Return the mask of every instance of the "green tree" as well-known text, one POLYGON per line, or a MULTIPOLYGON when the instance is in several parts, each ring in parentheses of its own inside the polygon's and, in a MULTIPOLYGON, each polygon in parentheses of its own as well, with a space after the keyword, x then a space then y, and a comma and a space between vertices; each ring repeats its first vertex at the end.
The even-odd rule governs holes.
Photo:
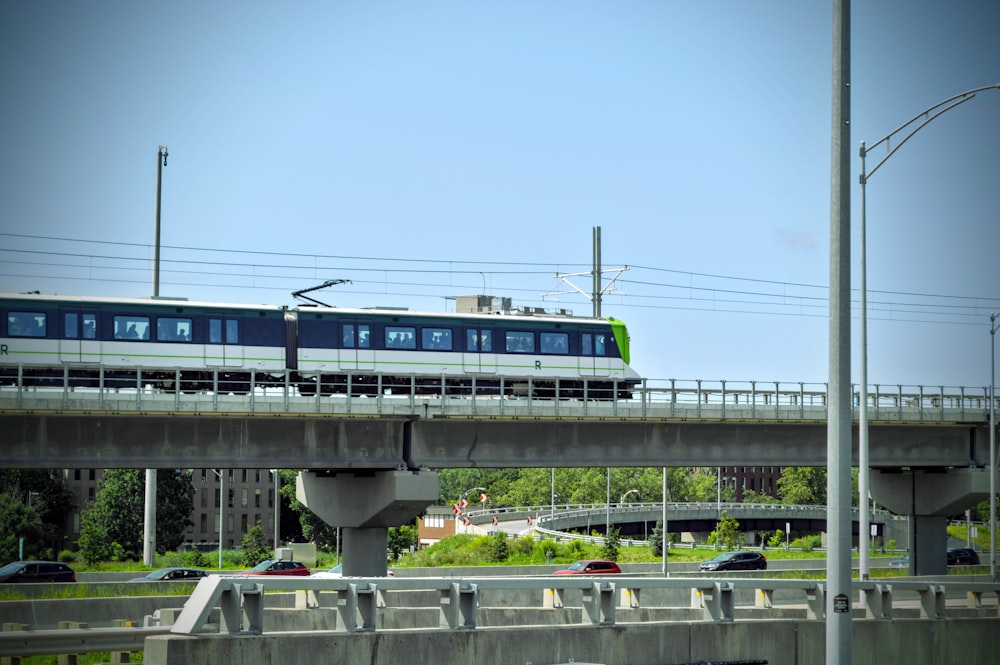
POLYGON ((24 538, 24 552, 25 558, 34 558, 39 556, 39 549, 43 541, 44 527, 39 515, 33 508, 18 501, 7 494, 0 494, 0 561, 11 561, 18 560, 21 547, 21 538, 24 538))
POLYGON ((76 494, 66 488, 62 475, 54 469, 0 469, 0 494, 8 495, 11 500, 30 507, 38 517, 41 532, 32 531, 32 535, 22 534, 25 538, 25 552, 31 552, 33 556, 52 558, 67 545, 61 539, 67 515, 73 512, 77 506, 76 494))
POLYGON ((252 567, 263 561, 272 558, 273 554, 268 546, 268 542, 259 523, 257 523, 248 529, 241 542, 242 558, 242 565, 248 567, 252 567))
POLYGON ((734 518, 729 516, 727 512, 723 511, 722 516, 717 525, 715 530, 709 535, 708 542, 713 545, 721 545, 726 549, 735 549, 738 547, 740 534, 739 527, 739 522, 734 518))
MULTIPOLYGON (((95 498, 82 513, 79 545, 84 559, 90 562, 111 559, 137 560, 141 558, 145 508, 145 471, 137 469, 116 469, 107 471, 99 485, 95 498)), ((161 470, 157 474, 156 551, 160 553, 175 549, 183 542, 184 533, 191 524, 190 517, 193 508, 193 488, 190 470, 161 470)))
MULTIPOLYGON (((653 556, 662 557, 663 553, 664 533, 662 520, 657 520, 653 530, 649 538, 649 546, 653 556)), ((669 539, 668 541, 668 550, 669 548, 669 539)))
POLYGON ((413 522, 399 527, 390 527, 388 530, 388 549, 394 560, 398 560, 403 553, 408 551, 416 545, 418 537, 417 532, 416 517, 413 522))
POLYGON ((496 531, 490 536, 488 557, 490 562, 495 563, 500 563, 504 561, 508 558, 510 553, 508 541, 506 532, 500 531, 496 531))
POLYGON ((609 530, 602 548, 602 557, 607 560, 614 561, 618 560, 620 548, 620 530, 616 527, 611 527, 609 530))
POLYGON ((778 482, 778 494, 784 504, 807 505, 825 505, 827 501, 827 473, 825 467, 784 467, 778 482))

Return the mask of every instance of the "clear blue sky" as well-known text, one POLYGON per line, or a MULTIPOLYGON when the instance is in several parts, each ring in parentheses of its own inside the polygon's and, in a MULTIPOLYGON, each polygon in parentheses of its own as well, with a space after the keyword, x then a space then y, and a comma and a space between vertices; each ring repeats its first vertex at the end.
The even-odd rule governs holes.
MULTIPOLYGON (((602 227, 604 268, 630 266, 604 300, 603 313, 630 324, 634 367, 647 378, 825 382, 828 375, 832 2, 718 0, 714 2, 623 1, 177 2, 13 2, 0 6, 0 133, 0 290, 90 295, 148 296, 151 291, 157 146, 168 145, 170 158, 163 172, 161 294, 227 302, 294 304, 289 292, 339 277, 353 282, 315 295, 340 306, 388 305, 435 311, 455 308, 449 296, 479 293, 513 297, 516 305, 592 311, 581 295, 541 298, 559 286, 555 273, 590 270, 593 226, 602 227)), ((989 312, 1000 310, 1000 91, 990 90, 928 125, 872 176, 868 188, 871 383, 981 386, 989 384, 989 312)), ((994 0, 879 0, 853 3, 852 143, 873 142, 932 104, 967 89, 1000 82, 1000 5, 994 0)), ((860 187, 854 184, 851 225, 857 238, 860 187)), ((858 244, 851 259, 857 288, 858 244)), ((572 280, 589 292, 589 277, 572 280)))

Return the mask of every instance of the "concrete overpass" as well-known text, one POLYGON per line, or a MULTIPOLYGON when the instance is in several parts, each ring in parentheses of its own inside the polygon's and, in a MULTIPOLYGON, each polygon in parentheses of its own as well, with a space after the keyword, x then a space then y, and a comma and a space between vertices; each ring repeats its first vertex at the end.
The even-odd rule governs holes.
MULTIPOLYGON (((254 387, 245 395, 158 393, 149 390, 73 389, 67 372, 63 385, 44 387, 5 386, 0 388, 1 462, 8 468, 64 467, 147 468, 277 467, 307 469, 299 478, 298 497, 328 523, 345 527, 345 554, 352 567, 366 560, 376 566, 349 570, 352 575, 385 574, 381 559, 387 527, 404 523, 437 499, 436 469, 486 467, 670 466, 826 466, 827 402, 825 385, 743 382, 643 382, 631 400, 611 401, 484 396, 417 397, 380 391, 373 397, 300 397, 290 383, 254 387)), ((926 566, 918 574, 944 571, 945 519, 988 496, 988 401, 986 389, 877 386, 870 390, 870 458, 873 496, 879 504, 912 518, 917 539, 909 547, 926 566)))

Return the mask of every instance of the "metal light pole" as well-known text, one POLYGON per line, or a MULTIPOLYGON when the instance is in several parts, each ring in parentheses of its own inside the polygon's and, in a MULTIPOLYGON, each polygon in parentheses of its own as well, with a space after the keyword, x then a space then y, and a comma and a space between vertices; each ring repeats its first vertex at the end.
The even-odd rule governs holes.
POLYGON ((627 496, 633 493, 639 494, 640 493, 638 489, 632 489, 629 490, 622 495, 621 496, 619 500, 620 505, 624 504, 624 501, 627 496))
POLYGON ((998 325, 996 321, 999 314, 993 312, 990 317, 991 353, 990 388, 990 414, 989 418, 990 440, 990 563, 990 575, 993 582, 997 581, 996 562, 996 479, 997 475, 996 442, 995 400, 995 335, 998 325))
MULTIPOLYGON (((992 89, 1000 89, 1000 83, 972 89, 950 97, 922 111, 900 126, 868 147, 863 140, 860 145, 861 169, 859 179, 861 187, 860 232, 860 276, 859 280, 860 296, 860 386, 859 409, 859 500, 861 511, 859 526, 859 535, 867 539, 870 528, 870 516, 868 503, 869 461, 868 387, 867 374, 867 330, 866 187, 868 179, 904 144, 922 128, 944 113, 971 99, 979 92, 992 89), (886 153, 870 172, 866 171, 866 154, 884 143, 886 147, 886 153), (905 131, 901 141, 892 146, 893 137, 905 131)), ((868 547, 861 548, 859 542, 860 558, 860 573, 863 580, 869 579, 870 565, 868 547)))
POLYGON ((224 517, 224 510, 226 499, 225 492, 224 475, 221 470, 212 470, 219 477, 220 483, 220 495, 219 518, 219 538, 218 561, 218 568, 221 570, 223 566, 223 549, 224 517))
POLYGON ((276 551, 280 544, 280 497, 279 493, 280 483, 280 476, 277 469, 273 469, 274 477, 274 547, 276 551))
MULTIPOLYGON (((146 484, 145 489, 143 555, 145 565, 151 567, 155 566, 156 547, 155 543, 156 525, 156 503, 157 469, 146 469, 146 484)), ((167 154, 167 146, 159 146, 157 157, 157 179, 155 209, 154 268, 152 294, 154 298, 159 297, 159 271, 161 188, 162 182, 162 167, 166 166, 167 154)))
POLYGON ((664 577, 668 577, 668 518, 667 511, 668 489, 668 471, 667 467, 663 467, 663 478, 662 482, 663 486, 662 527, 662 573, 664 577))

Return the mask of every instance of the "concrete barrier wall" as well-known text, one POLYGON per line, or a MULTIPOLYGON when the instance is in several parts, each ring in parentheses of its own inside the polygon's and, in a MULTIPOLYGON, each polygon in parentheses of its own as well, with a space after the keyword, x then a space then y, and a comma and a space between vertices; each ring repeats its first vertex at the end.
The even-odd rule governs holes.
MULTIPOLYGON (((365 633, 279 633, 250 636, 160 636, 147 638, 144 661, 148 665, 275 665, 322 662, 326 655, 342 665, 395 665, 399 663, 432 662, 436 665, 509 665, 513 663, 601 663, 609 665, 658 665, 701 661, 764 660, 775 665, 825 665, 825 622, 787 620, 763 622, 674 622, 581 626, 573 625, 463 631, 441 630, 406 630, 365 633)), ((960 619, 931 622, 862 620, 853 622, 853 665, 882 665, 905 662, 909 665, 938 665, 942 663, 992 663, 1000 648, 998 619, 960 619)))

